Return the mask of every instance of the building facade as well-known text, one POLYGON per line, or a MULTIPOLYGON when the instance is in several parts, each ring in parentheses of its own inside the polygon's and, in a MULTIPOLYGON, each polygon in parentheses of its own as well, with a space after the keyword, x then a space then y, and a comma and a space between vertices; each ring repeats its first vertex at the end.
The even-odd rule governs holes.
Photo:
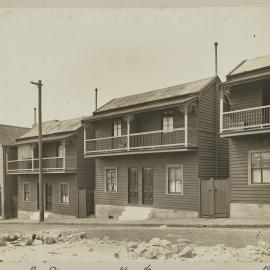
MULTIPOLYGON (((93 159, 84 159, 83 154, 83 129, 81 123, 82 118, 61 121, 55 120, 42 123, 43 137, 43 168, 44 198, 45 218, 66 216, 85 217, 94 213, 94 200, 93 196, 94 184, 94 166, 93 159)), ((39 178, 38 174, 39 170, 38 147, 38 124, 6 148, 6 169, 7 181, 11 181, 7 178, 13 176, 13 186, 16 186, 17 208, 17 213, 19 218, 23 218, 38 219, 39 213, 39 178)))
POLYGON ((1 124, 0 127, 0 198, 0 215, 3 218, 10 215, 15 214, 10 212, 13 201, 13 197, 14 189, 16 189, 17 188, 12 185, 11 185, 13 176, 10 176, 11 181, 10 181, 5 185, 4 181, 5 171, 5 162, 4 151, 5 145, 15 142, 15 140, 21 136, 29 130, 28 128, 1 124))
POLYGON ((218 135, 219 121, 219 103, 217 86, 220 82, 218 76, 184 84, 125 97, 112 100, 94 112, 92 117, 83 120, 84 128, 84 154, 86 158, 94 158, 96 178, 95 201, 96 216, 104 218, 116 218, 121 220, 140 219, 145 219, 153 217, 166 217, 170 218, 185 217, 198 217, 200 213, 200 179, 221 178, 228 178, 228 146, 227 139, 220 139, 218 135))
POLYGON ((230 138, 230 183, 231 217, 238 217, 246 216, 251 217, 270 217, 270 56, 265 56, 243 61, 231 72, 227 76, 227 80, 220 86, 220 104, 224 104, 224 96, 228 97, 230 105, 221 109, 220 120, 220 133, 222 138, 230 138))

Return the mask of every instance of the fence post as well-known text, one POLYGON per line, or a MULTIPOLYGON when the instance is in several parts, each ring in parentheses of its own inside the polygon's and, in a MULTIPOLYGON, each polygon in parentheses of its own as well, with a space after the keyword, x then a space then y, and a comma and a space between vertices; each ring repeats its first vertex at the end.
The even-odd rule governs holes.
POLYGON ((212 215, 215 219, 215 191, 214 178, 210 178, 211 184, 211 192, 212 190, 211 195, 211 209, 212 215))

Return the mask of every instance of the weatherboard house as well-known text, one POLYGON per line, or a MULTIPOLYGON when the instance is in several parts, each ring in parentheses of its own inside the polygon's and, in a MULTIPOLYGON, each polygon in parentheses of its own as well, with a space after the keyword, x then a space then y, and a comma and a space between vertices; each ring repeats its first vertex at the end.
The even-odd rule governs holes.
POLYGON ((5 168, 5 159, 4 154, 5 150, 5 145, 15 142, 16 139, 21 136, 29 130, 29 128, 22 127, 9 125, 0 124, 0 216, 4 217, 7 216, 12 216, 12 205, 17 202, 16 201, 16 196, 14 196, 14 193, 16 193, 16 188, 12 183, 12 175, 10 178, 11 181, 7 182, 4 182, 5 168))
MULTIPOLYGON (((94 180, 94 164, 92 159, 84 159, 83 154, 83 128, 81 124, 81 118, 60 121, 55 120, 42 123, 43 137, 43 171, 45 218, 52 217, 72 216, 79 217, 85 217, 93 214, 94 206, 93 198, 94 180)), ((6 146, 6 182, 10 181, 10 177, 13 177, 12 181, 13 185, 16 189, 17 202, 15 211, 19 218, 23 218, 38 219, 39 203, 39 185, 38 134, 38 124, 37 124, 13 143, 6 146)))
MULTIPOLYGON (((95 111, 92 116, 82 120, 84 127, 84 155, 86 159, 94 158, 96 179, 95 194, 95 209, 96 217, 105 218, 115 218, 120 220, 137 219, 145 219, 153 217, 166 217, 170 218, 207 216, 208 196, 201 198, 200 180, 205 179, 228 179, 228 140, 219 138, 219 99, 217 85, 221 82, 217 76, 166 88, 114 99, 95 111)), ((215 212, 216 216, 228 216, 228 207, 221 205, 220 210, 215 212)), ((228 190, 224 189, 222 195, 225 199, 228 190)), ((212 208, 210 204, 209 211, 210 216, 212 208)))
POLYGON ((222 83, 220 87, 220 104, 224 104, 224 96, 229 97, 231 107, 221 108, 220 119, 220 133, 222 138, 230 138, 229 154, 230 166, 230 197, 231 201, 230 208, 231 217, 252 216, 261 218, 266 217, 270 217, 270 55, 243 61, 227 75, 226 82, 222 83))

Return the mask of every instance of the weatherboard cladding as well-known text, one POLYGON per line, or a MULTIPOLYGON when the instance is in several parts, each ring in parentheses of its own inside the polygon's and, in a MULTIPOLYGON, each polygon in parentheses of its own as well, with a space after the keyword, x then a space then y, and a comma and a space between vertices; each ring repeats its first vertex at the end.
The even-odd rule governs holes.
POLYGON ((139 168, 139 188, 140 192, 139 197, 139 205, 142 205, 141 193, 142 187, 142 167, 148 167, 153 168, 153 207, 161 208, 178 209, 194 211, 198 211, 198 165, 196 152, 188 152, 184 153, 174 153, 154 154, 130 156, 128 158, 124 156, 120 157, 116 157, 96 158, 96 190, 95 194, 96 204, 113 205, 128 205, 128 168, 139 168), (184 164, 184 195, 167 195, 166 178, 166 164, 184 164), (117 167, 117 174, 118 178, 117 183, 117 192, 105 192, 104 173, 104 169, 107 167, 117 167))
POLYGON ((248 185, 248 151, 265 150, 270 150, 270 134, 257 134, 255 135, 232 137, 230 140, 230 172, 231 194, 231 202, 236 203, 257 203, 255 204, 265 203, 270 204, 270 185, 248 185))
MULTIPOLYGON (((43 180, 44 178, 44 184, 48 183, 52 184, 52 213, 59 214, 63 214, 77 216, 78 208, 78 197, 76 175, 74 174, 65 175, 55 174, 49 175, 44 175, 43 180), (61 182, 65 183, 69 183, 69 204, 67 205, 60 203, 60 195, 59 197, 60 184, 61 182)), ((38 201, 37 203, 38 195, 38 175, 18 175, 18 210, 25 211, 38 211, 38 201), (23 199, 23 185, 24 181, 30 183, 31 189, 31 198, 29 202, 25 202, 23 199)))

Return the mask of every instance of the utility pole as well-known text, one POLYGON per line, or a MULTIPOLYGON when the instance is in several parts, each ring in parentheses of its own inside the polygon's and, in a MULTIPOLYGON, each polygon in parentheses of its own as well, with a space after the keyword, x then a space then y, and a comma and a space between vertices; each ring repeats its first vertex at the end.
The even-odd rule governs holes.
POLYGON ((42 88, 43 85, 41 80, 37 81, 39 82, 31 82, 31 84, 37 85, 38 89, 38 115, 39 135, 39 222, 44 222, 44 210, 43 191, 43 175, 42 152, 42 90, 41 92, 42 88))

